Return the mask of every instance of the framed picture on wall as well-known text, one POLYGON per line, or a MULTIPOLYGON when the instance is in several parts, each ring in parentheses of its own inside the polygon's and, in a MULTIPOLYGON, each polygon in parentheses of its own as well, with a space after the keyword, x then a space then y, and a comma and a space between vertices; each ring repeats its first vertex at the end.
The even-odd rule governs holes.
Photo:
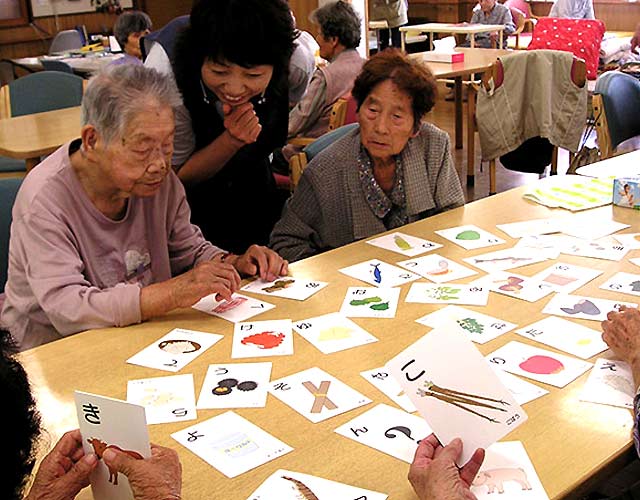
POLYGON ((27 3, 27 0, 0 0, 0 27, 4 27, 26 25, 29 23, 27 3))

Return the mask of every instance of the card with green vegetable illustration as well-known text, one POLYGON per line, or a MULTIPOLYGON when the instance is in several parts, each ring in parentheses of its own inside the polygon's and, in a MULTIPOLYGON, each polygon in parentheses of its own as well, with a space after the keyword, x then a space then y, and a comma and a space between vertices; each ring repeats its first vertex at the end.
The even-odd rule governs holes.
POLYGON ((622 272, 618 272, 599 287, 602 289, 636 296, 640 296, 640 275, 622 272))
POLYGON ((294 276, 285 276, 272 281, 265 281, 258 279, 249 283, 240 289, 244 291, 259 294, 298 300, 305 300, 328 285, 328 282, 314 281, 292 277, 294 276))
POLYGON ((579 319, 586 319, 600 322, 606 320, 608 312, 619 310, 621 305, 629 307, 638 308, 637 304, 633 303, 590 297, 567 294, 556 294, 547 304, 542 312, 547 314, 579 319))
POLYGON ((538 280, 543 284, 551 287, 555 292, 562 293, 571 293, 602 274, 602 271, 588 267, 579 266, 571 264, 559 262, 544 270, 532 276, 532 279, 538 280))
POLYGON ((267 399, 267 390, 271 374, 272 362, 262 362, 260 363, 228 363, 213 365, 209 365, 197 403, 197 409, 246 408, 265 407, 267 399))
POLYGON ((366 243, 384 249, 396 252, 409 257, 413 257, 442 247, 444 245, 421 238, 398 232, 393 233, 367 240, 366 243))
POLYGON ((426 278, 433 282, 442 283, 453 281, 477 274, 477 272, 454 261, 438 254, 430 254, 425 256, 414 259, 402 261, 397 263, 401 267, 426 278))
POLYGON ((446 304, 479 305, 483 306, 487 304, 489 292, 489 288, 485 286, 469 284, 457 284, 451 283, 435 284, 420 282, 412 284, 405 300, 407 302, 411 302, 433 304, 446 304))
POLYGON ((354 278, 379 287, 395 287, 419 279, 419 275, 407 271, 403 269, 376 259, 372 259, 341 269, 340 272, 354 278))
POLYGON ((297 321, 293 326, 295 331, 324 354, 328 354, 367 344, 373 343, 378 341, 378 339, 349 319, 339 313, 330 313, 325 315, 297 321))
POLYGON ((239 323, 234 324, 234 331, 231 358, 264 357, 272 356, 289 355, 293 354, 293 337, 291 320, 271 320, 269 321, 262 321, 239 323))
POLYGON ((536 249, 512 247, 508 249, 491 252, 462 259, 464 261, 488 273, 506 270, 541 262, 547 260, 546 256, 536 249))
POLYGON ((508 372, 561 388, 567 385, 592 367, 591 363, 519 342, 512 341, 487 356, 486 359, 497 367, 508 372))
POLYGON ((606 260, 619 261, 625 257, 629 250, 627 247, 617 242, 614 238, 610 237, 592 241, 577 239, 573 243, 562 248, 562 253, 568 255, 595 258, 606 260))
POLYGON ((448 240, 468 250, 472 250, 502 244, 506 241, 474 225, 464 225, 435 231, 435 233, 448 240))
POLYGON ((535 302, 552 293, 553 289, 549 286, 543 285, 539 280, 509 272, 499 271, 474 281, 472 284, 478 286, 482 286, 489 289, 494 292, 498 293, 530 302, 535 302))
POLYGON ((595 365, 582 389, 579 399, 583 401, 621 407, 629 409, 633 409, 633 400, 636 392, 636 388, 630 366, 626 363, 618 360, 600 358, 596 360, 595 365))
POLYGON ((397 380, 442 443, 447 443, 459 436, 463 443, 463 451, 457 462, 459 466, 465 464, 477 448, 486 448, 516 428, 527 420, 527 415, 469 339, 457 332, 442 327, 433 330, 386 363, 386 368, 397 380))
POLYGON ((395 318, 400 292, 400 288, 379 288, 357 287, 349 287, 341 308, 340 313, 347 317, 395 318))
POLYGON ((447 328, 456 330, 468 337, 471 340, 479 344, 483 344, 497 337, 514 329, 517 325, 494 317, 454 305, 449 305, 434 312, 417 319, 416 322, 432 328, 447 328))

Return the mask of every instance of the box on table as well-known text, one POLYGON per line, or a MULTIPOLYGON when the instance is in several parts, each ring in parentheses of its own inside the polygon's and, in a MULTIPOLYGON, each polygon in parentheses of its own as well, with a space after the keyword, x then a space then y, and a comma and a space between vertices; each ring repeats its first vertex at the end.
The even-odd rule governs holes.
POLYGON ((424 61, 437 62, 455 63, 464 61, 464 52, 449 52, 429 51, 424 53, 424 61))
POLYGON ((623 207, 634 208, 640 210, 640 177, 634 177, 632 178, 618 178, 614 179, 613 188, 613 204, 623 207))

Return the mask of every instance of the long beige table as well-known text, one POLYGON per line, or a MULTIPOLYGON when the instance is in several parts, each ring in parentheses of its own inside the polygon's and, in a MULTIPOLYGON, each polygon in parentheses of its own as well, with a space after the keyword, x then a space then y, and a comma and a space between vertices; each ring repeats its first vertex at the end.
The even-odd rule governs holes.
POLYGON ((43 70, 42 60, 45 58, 55 59, 66 63, 70 65, 74 72, 82 76, 86 77, 123 56, 121 53, 116 54, 106 53, 101 51, 75 56, 62 57, 56 56, 48 56, 28 57, 11 59, 12 63, 37 71, 43 70))
MULTIPOLYGON (((405 51, 405 38, 407 32, 429 33, 429 47, 433 48, 433 34, 439 33, 450 34, 457 34, 474 35, 478 33, 499 32, 499 42, 498 47, 503 47, 503 33, 506 26, 499 24, 493 25, 476 23, 472 24, 464 22, 465 23, 429 23, 403 26, 399 28, 401 33, 401 48, 405 51)), ((475 36, 470 36, 470 47, 475 48, 475 36)))
MULTIPOLYGON (((334 433, 334 429, 374 406, 370 404, 314 425, 271 395, 265 408, 233 410, 293 447, 295 451, 230 480, 170 438, 171 433, 190 426, 193 422, 149 426, 151 441, 177 449, 184 466, 184 499, 244 499, 275 470, 282 468, 307 473, 386 493, 394 500, 414 499, 407 477, 408 464, 334 433)), ((194 373, 196 389, 199 393, 208 364, 230 361, 233 324, 188 308, 142 324, 128 327, 88 331, 22 353, 20 357, 29 374, 52 443, 65 431, 77 426, 73 397, 74 389, 125 399, 127 380, 168 375, 167 373, 128 364, 124 361, 175 327, 220 333, 226 337, 179 373, 194 373)), ((522 440, 551 499, 572 497, 595 475, 607 474, 619 462, 630 458, 632 415, 626 409, 580 402, 578 397, 587 373, 563 389, 544 386, 551 393, 523 406, 530 419, 504 440, 522 440)), ((294 340, 295 355, 267 358, 273 362, 273 380, 317 365, 378 403, 394 404, 359 375, 361 371, 379 367, 430 330, 414 321, 439 306, 403 302, 410 285, 403 285, 396 319, 354 319, 357 323, 377 337, 379 342, 325 356, 297 335, 294 340)), ((295 321, 339 310, 348 287, 363 284, 338 272, 340 268, 376 257, 392 264, 403 259, 401 255, 360 242, 290 265, 292 276, 330 282, 329 286, 304 302, 260 296, 278 307, 255 318, 257 320, 290 318, 295 321)), ((456 260, 488 250, 467 252, 435 235, 433 230, 464 224, 475 224, 499 234, 511 245, 515 242, 494 228, 495 224, 566 215, 566 210, 553 210, 521 199, 524 188, 517 188, 402 228, 406 233, 446 243, 438 252, 456 260)), ((534 304, 491 293, 487 307, 474 309, 524 326, 540 319, 548 297, 534 304)), ((616 271, 638 272, 631 263, 562 256, 562 261, 601 269, 605 274, 577 291, 581 294, 612 298, 623 297, 597 287, 616 271)), ((636 211, 608 206, 593 211, 593 220, 602 217, 632 224, 628 232, 640 231, 636 211)), ((513 339, 529 342, 511 332, 477 348, 486 355, 513 339)), ((517 269, 520 274, 531 275, 551 265, 551 261, 517 269)), ((198 410, 199 423, 223 412, 219 410, 198 410)), ((595 322, 575 320, 596 329, 595 322)), ((623 295, 624 301, 639 302, 631 296, 623 295)), ((86 490, 79 498, 91 498, 86 490)), ((265 361, 264 357, 243 361, 265 361)))

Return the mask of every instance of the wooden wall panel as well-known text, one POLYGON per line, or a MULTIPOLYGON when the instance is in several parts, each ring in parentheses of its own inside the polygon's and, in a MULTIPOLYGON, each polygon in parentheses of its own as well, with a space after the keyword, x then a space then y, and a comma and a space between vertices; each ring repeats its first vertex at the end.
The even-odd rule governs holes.
POLYGON ((189 14, 193 3, 193 0, 142 0, 139 2, 141 10, 144 10, 151 18, 155 29, 159 29, 174 18, 182 15, 189 14))
MULTIPOLYGON (((594 9, 596 18, 604 21, 607 31, 634 31, 637 24, 640 20, 640 4, 635 2, 608 0, 601 1, 594 0, 594 9)), ((538 16, 547 16, 551 8, 552 2, 547 2, 533 1, 531 4, 533 13, 538 16)))

